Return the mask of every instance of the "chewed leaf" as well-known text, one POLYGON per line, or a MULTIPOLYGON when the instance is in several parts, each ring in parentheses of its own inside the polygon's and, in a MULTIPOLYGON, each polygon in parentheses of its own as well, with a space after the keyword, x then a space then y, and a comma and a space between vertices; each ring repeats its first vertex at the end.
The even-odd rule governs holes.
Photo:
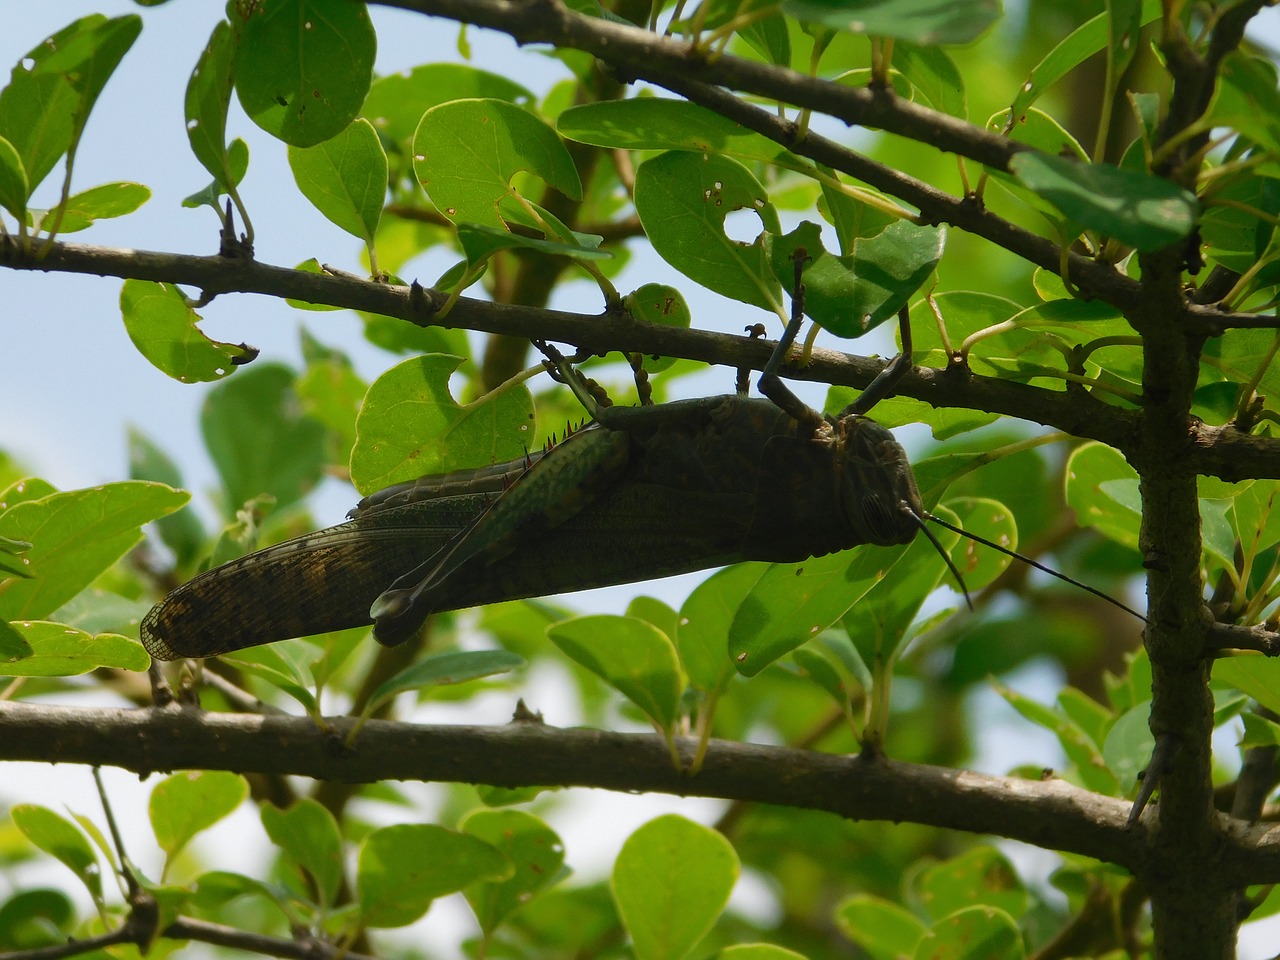
POLYGON ((1016 154, 1010 161, 1009 168, 1023 184, 1050 202, 1073 222, 1128 244, 1141 251, 1157 250, 1190 235, 1200 211, 1200 204, 1194 195, 1169 181, 1152 175, 1123 169, 1109 164, 1087 164, 1029 151, 1016 154))
POLYGON ((748 244, 732 239, 725 231, 726 216, 739 209, 754 210, 766 232, 781 232, 777 216, 764 188, 744 166, 726 157, 671 150, 645 161, 636 172, 635 206, 643 227, 658 254, 685 276, 727 297, 774 312, 780 311, 780 286, 769 265, 761 237, 748 244))
POLYGON ((497 207, 501 200, 513 192, 510 179, 521 171, 529 171, 571 199, 581 199, 582 189, 576 168, 562 140, 546 123, 533 114, 506 101, 495 99, 473 99, 444 103, 425 112, 413 137, 415 175, 439 211, 451 220, 505 228, 497 207))
POLYGON ((121 308, 126 330, 134 344, 147 360, 167 375, 183 383, 213 381, 228 376, 238 364, 252 358, 249 347, 215 341, 205 336, 196 324, 201 319, 175 285, 143 280, 130 279, 125 281, 121 294, 121 308))
POLYGON ((405 360, 379 377, 370 387, 356 421, 356 442, 351 455, 351 478, 362 494, 423 475, 511 460, 524 454, 533 431, 533 399, 524 385, 489 393, 465 405, 458 404, 449 391, 449 379, 463 359, 443 354, 430 354, 405 360))

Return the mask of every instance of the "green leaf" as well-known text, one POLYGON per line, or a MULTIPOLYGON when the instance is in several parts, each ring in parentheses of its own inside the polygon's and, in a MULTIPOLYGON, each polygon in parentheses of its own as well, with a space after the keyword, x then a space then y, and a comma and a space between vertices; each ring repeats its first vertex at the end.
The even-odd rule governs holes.
POLYGON ((438 210, 454 222, 468 222, 503 229, 505 224, 497 209, 500 200, 515 193, 509 182, 520 171, 529 171, 572 200, 582 198, 582 188, 574 162, 557 134, 538 117, 506 101, 495 99, 471 99, 440 104, 424 113, 413 137, 414 168, 417 178, 438 210))
POLYGON ((213 181, 201 190, 182 199, 182 207, 193 209, 203 206, 208 206, 219 213, 223 213, 222 197, 230 192, 231 188, 239 184, 247 171, 249 159, 248 147, 243 139, 235 138, 227 148, 227 170, 228 186, 217 180, 213 181))
POLYGON ((999 0, 970 0, 964 3, 950 3, 939 0, 784 0, 782 7, 784 13, 810 24, 817 24, 832 30, 900 39, 923 46, 968 44, 980 36, 1003 15, 999 0))
POLYGON ((598 249, 602 237, 580 234, 573 234, 580 241, 574 244, 519 235, 500 228, 479 224, 459 223, 457 227, 458 240, 471 267, 478 266, 498 251, 508 249, 527 249, 549 254, 588 260, 606 260, 614 257, 611 252, 598 249))
MULTIPOLYGON (((891 665, 896 659, 910 627, 925 600, 947 573, 945 563, 927 536, 919 535, 905 548, 896 561, 842 616, 842 624, 864 663, 891 665)), ((944 548, 950 550, 961 538, 951 531, 939 530, 938 537, 944 548)), ((959 520, 945 511, 940 511, 948 520, 959 520)))
POLYGON ((1137 474, 1117 450, 1097 442, 1088 442, 1074 450, 1068 460, 1066 472, 1066 498, 1068 505, 1074 509, 1080 523, 1094 528, 1112 540, 1136 549, 1141 515, 1134 507, 1132 499, 1124 495, 1137 481, 1137 474), (1110 481, 1123 481, 1122 485, 1110 481))
POLYGON ((21 656, 7 657, 0 652, 0 676, 48 677, 81 675, 101 667, 144 672, 150 664, 150 658, 138 642, 123 636, 107 633, 93 635, 62 623, 34 620, 17 620, 8 625, 31 652, 21 656))
POLYGON ((1073 222, 1144 251, 1158 250, 1191 234, 1200 212, 1199 202, 1194 195, 1169 181, 1149 174, 1121 169, 1109 164, 1085 164, 1054 156, 1027 151, 1016 154, 1009 162, 1009 169, 1023 184, 1051 203, 1073 222))
POLYGON ((0 135, 0 206, 7 210, 21 223, 25 224, 27 219, 27 201, 31 191, 26 171, 22 159, 17 150, 10 141, 0 135))
POLYGON ((524 384, 495 390, 467 404, 458 404, 449 391, 449 378, 464 360, 444 354, 430 354, 401 362, 378 378, 371 386, 356 421, 356 441, 351 458, 352 483, 364 495, 390 485, 430 474, 507 461, 523 455, 533 434, 533 400, 524 384))
POLYGON ((715 112, 688 101, 649 97, 613 100, 569 107, 557 117, 557 130, 568 139, 603 147, 637 150, 672 150, 729 156, 775 164, 791 169, 812 171, 812 165, 787 151, 771 140, 715 112))
POLYGON ((362 922, 369 927, 383 928, 404 926, 420 918, 436 898, 461 890, 478 882, 503 880, 513 875, 513 866, 509 858, 496 848, 473 836, 428 824, 402 824, 376 830, 366 837, 358 854, 357 882, 362 922))
POLYGON ((308 147, 288 146, 288 161, 300 191, 326 218, 343 230, 371 245, 378 227, 388 186, 388 162, 377 134, 369 121, 359 117, 336 135, 317 145, 308 147))
POLYGON ((275 0, 244 7, 245 14, 236 9, 233 30, 239 30, 233 68, 238 96, 245 111, 256 124, 274 136, 296 147, 310 147, 339 134, 357 115, 371 84, 377 39, 365 5, 338 0, 275 0))
POLYGON ((293 642, 276 643, 244 649, 223 657, 224 661, 252 675, 256 676, 290 696, 303 706, 308 715, 318 719, 320 712, 310 668, 309 657, 314 658, 314 647, 301 640, 293 642))
MULTIPOLYGON (((135 427, 127 428, 127 445, 130 479, 159 482, 176 489, 184 487, 183 478, 177 466, 163 449, 135 427)), ((206 533, 194 510, 188 506, 154 521, 161 540, 173 552, 178 565, 184 567, 193 563, 205 545, 206 533)))
POLYGON ((733 675, 733 662, 729 655, 729 628, 735 613, 768 567, 762 563, 741 563, 726 568, 710 576, 692 591, 681 608, 679 624, 675 638, 681 663, 689 678, 690 685, 708 694, 718 694, 733 675))
POLYGON ((426 111, 443 103, 466 99, 499 99, 523 106, 532 105, 536 98, 528 89, 505 77, 464 64, 433 63, 416 66, 407 74, 395 74, 379 78, 373 82, 362 109, 362 115, 369 119, 378 131, 397 142, 408 142, 426 111))
POLYGON ((1241 748, 1280 746, 1280 724, 1267 718, 1251 712, 1243 712, 1241 716, 1244 733, 1238 744, 1241 748))
POLYGON ((754 676, 775 660, 816 636, 836 622, 885 576, 906 552, 906 546, 889 547, 861 547, 795 563, 772 564, 760 578, 735 613, 729 633, 729 654, 738 672, 747 677, 754 676))
POLYGON ((100 865, 89 841, 75 825, 52 810, 35 804, 19 804, 12 807, 9 812, 14 824, 36 847, 54 857, 68 867, 87 888, 95 903, 102 905, 103 897, 100 865))
MULTIPOLYGON (((62 210, 60 233, 70 233, 86 229, 97 220, 114 218, 126 215, 141 207, 151 196, 151 190, 142 184, 121 181, 100 185, 70 196, 62 210)), ((43 229, 51 225, 57 214, 57 208, 45 213, 37 224, 37 229, 43 229)))
POLYGON ((1280 94, 1277 90, 1276 66, 1268 60, 1234 51, 1222 59, 1213 101, 1204 122, 1206 127, 1225 126, 1233 128, 1274 154, 1280 150, 1280 94))
MULTIPOLYGON (((639 321, 678 328, 687 329, 691 323, 691 312, 682 294, 675 288, 665 284, 647 283, 623 297, 624 306, 634 319, 639 321)), ((645 371, 651 374, 668 369, 676 362, 674 358, 646 356, 642 360, 645 371)))
MULTIPOLYGON (((25 638, 24 634, 6 620, 0 620, 0 665, 14 663, 23 660, 32 656, 34 651, 25 638)), ((0 666, 0 673, 5 668, 0 666)))
MULTIPOLYGON (((18 502, 6 496, 11 506, 0 514, 0 537, 31 542, 32 548, 23 557, 31 578, 0 583, 0 620, 41 619, 72 598, 141 540, 141 526, 179 509, 190 498, 187 493, 156 483, 126 481, 106 484, 86 490, 48 493, 18 502)), ((44 492, 38 483, 29 485, 38 493, 44 492)))
POLYGON ((526 662, 523 657, 505 650, 482 650, 478 651, 454 651, 428 655, 380 684, 369 698, 366 713, 371 712, 384 702, 402 692, 435 686, 459 684, 521 668, 526 662))
POLYGON ((560 879, 563 867, 564 848, 559 836, 541 819, 523 811, 514 810, 492 811, 481 810, 468 815, 460 825, 461 830, 480 839, 506 855, 515 867, 508 879, 485 881, 469 886, 464 893, 484 933, 489 935, 512 914, 542 890, 560 879))
POLYGON ((1154 739, 1149 726, 1151 703, 1147 701, 1138 704, 1125 712, 1113 723, 1102 746, 1102 754, 1108 768, 1126 793, 1133 790, 1137 785, 1140 775, 1150 761, 1154 747, 1154 739))
POLYGON ((923 871, 917 881, 920 902, 932 918, 939 920, 967 907, 980 905, 997 908, 1015 918, 1022 917, 1029 907, 1029 895, 1014 867, 1001 852, 991 846, 978 846, 923 871))
POLYGON ((719 832, 676 815, 666 815, 645 823, 623 843, 613 869, 612 888, 618 911, 631 938, 636 960, 683 960, 711 929, 727 903, 738 876, 739 860, 730 844, 719 832))
POLYGON ((1025 956, 1021 933, 1012 919, 1005 912, 986 906, 974 906, 959 911, 938 921, 924 934, 913 955, 913 960, 1022 960, 1025 956))
POLYGON ((900 957, 912 955, 926 928, 916 916, 898 904, 870 894, 858 894, 847 899, 836 908, 835 919, 842 932, 870 955, 871 960, 896 960, 900 957))
POLYGON ((224 512, 229 518, 240 505, 264 493, 275 497, 277 511, 295 503, 320 481, 326 461, 324 425, 304 414, 294 389, 295 375, 289 368, 275 364, 256 364, 209 391, 201 412, 201 431, 222 481, 225 494, 224 512))
POLYGON ((563 653, 604 680, 638 706, 660 730, 671 731, 678 716, 683 682, 675 648, 668 636, 653 625, 637 618, 611 615, 594 615, 574 618, 548 627, 548 636, 563 653))
POLYGON ((67 79, 57 74, 31 72, 23 64, 25 60, 13 68, 9 85, 0 92, 0 134, 17 150, 29 185, 23 203, 40 184, 70 147, 75 136, 75 112, 80 100, 76 90, 67 79))
POLYGON ((181 291, 172 284, 127 278, 124 283, 120 300, 122 314, 127 333, 141 354, 158 369, 183 383, 213 381, 228 376, 237 365, 256 355, 256 351, 243 344, 237 345, 219 342, 209 338, 195 325, 202 319, 190 306, 181 291))
POLYGON ((249 795, 248 783, 238 774, 221 771, 186 771, 171 775, 156 785, 149 800, 148 813, 157 843, 166 855, 166 872, 179 854, 193 838, 233 812, 249 795))
POLYGON ((805 956, 788 949, 771 944, 763 943, 737 944, 726 948, 712 955, 711 960, 808 960, 805 956))
POLYGON ((768 263, 761 236, 749 244, 731 239, 725 231, 725 219, 734 210, 747 209, 756 212, 765 231, 780 233, 780 224, 764 188, 744 166, 726 157, 670 150, 646 161, 636 171, 635 206, 643 227, 658 254, 681 273, 698 283, 729 298, 780 313, 780 287, 768 263))
POLYGON ((226 120, 234 83, 232 66, 235 49, 230 23, 224 20, 217 23, 193 71, 185 92, 184 106, 187 136, 193 153, 202 166, 213 176, 215 182, 226 191, 235 186, 239 180, 232 171, 226 140, 226 120))
MULTIPOLYGON (((74 102, 69 101, 57 85, 40 85, 38 93, 46 98, 41 107, 51 107, 69 113, 69 129, 61 118, 39 123, 31 136, 22 138, 41 158, 37 163, 26 163, 33 190, 47 172, 41 168, 45 162, 52 165, 63 152, 74 156, 85 125, 97 99, 108 80, 141 31, 141 17, 132 14, 112 19, 94 14, 77 20, 32 49, 15 70, 22 69, 26 63, 34 77, 53 75, 66 82, 73 92, 74 102), (51 155, 55 145, 58 149, 57 155, 51 155), (47 140, 41 134, 53 134, 47 140)), ((0 124, 0 134, 19 145, 4 126, 0 124)), ((27 157, 27 146, 19 146, 19 152, 27 157)))
POLYGON ((920 95, 935 109, 961 119, 966 118, 967 114, 964 79, 953 59, 941 48, 933 46, 919 46, 899 41, 894 47, 892 65, 908 79, 916 92, 920 95))
MULTIPOLYGON (((1054 47, 1031 71, 1012 103, 1012 115, 1020 116, 1055 83, 1082 62, 1101 50, 1108 43, 1109 29, 1109 15, 1100 13, 1083 23, 1054 47)), ((1145 25, 1161 16, 1160 0, 1143 0, 1140 15, 1141 23, 1145 25)))
POLYGON ((312 880, 322 906, 335 904, 343 878, 343 847, 341 834, 337 823, 332 814, 318 802, 308 797, 298 798, 288 809, 283 810, 269 803, 261 806, 260 815, 263 826, 272 843, 284 850, 288 855, 312 880))
POLYGON ((1099 744, 1066 713, 1050 707, 1000 684, 993 684, 994 689, 1023 717, 1055 733, 1068 758, 1074 765, 1081 779, 1089 788, 1105 795, 1118 795, 1121 791, 1116 779, 1107 768, 1099 744))
POLYGON ((43 888, 36 888, 17 892, 0 903, 0 944, 7 950, 30 950, 42 947, 57 948, 70 940, 77 921, 77 908, 63 891, 43 888))
POLYGON ((1248 653, 1239 653, 1230 657, 1215 660, 1213 664, 1213 678, 1251 696, 1263 706, 1273 711, 1280 710, 1280 660, 1248 653))
POLYGON ((838 256, 828 253, 823 247, 819 225, 804 220, 794 231, 782 236, 766 235, 764 243, 775 276, 789 288, 794 274, 793 253, 802 247, 812 259, 804 265, 805 313, 837 337, 858 337, 886 320, 894 317, 935 270, 945 246, 946 229, 915 225, 907 221, 895 221, 874 237, 854 238, 852 255, 838 256))

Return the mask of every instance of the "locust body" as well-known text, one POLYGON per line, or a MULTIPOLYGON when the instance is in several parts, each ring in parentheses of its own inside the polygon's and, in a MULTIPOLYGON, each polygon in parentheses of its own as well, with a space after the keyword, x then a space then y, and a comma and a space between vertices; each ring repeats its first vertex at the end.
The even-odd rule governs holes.
POLYGON ((141 633, 149 653, 160 659, 210 656, 255 644, 374 623, 377 640, 391 646, 411 636, 431 613, 502 601, 651 579, 747 560, 792 562, 868 543, 887 545, 909 542, 919 530, 923 508, 905 452, 888 431, 855 411, 833 418, 787 414, 775 401, 732 395, 644 407, 603 409, 595 422, 541 454, 477 471, 421 479, 371 495, 352 511, 350 522, 278 544, 200 574, 168 595, 144 617, 141 633))

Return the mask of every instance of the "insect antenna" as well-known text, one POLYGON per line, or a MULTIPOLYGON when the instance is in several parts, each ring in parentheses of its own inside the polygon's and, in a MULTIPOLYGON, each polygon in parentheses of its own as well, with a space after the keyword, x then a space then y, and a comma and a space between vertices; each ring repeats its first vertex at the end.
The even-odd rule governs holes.
MULTIPOLYGON (((950 555, 924 521, 925 518, 933 520, 937 518, 926 512, 923 517, 919 516, 913 511, 906 511, 917 522, 919 529, 930 541, 945 563, 961 590, 970 611, 975 610, 970 594, 961 574, 951 559, 950 555)), ((952 531, 959 529, 951 526, 952 531)))
MULTIPOLYGON (((1145 623, 1147 618, 1120 601, 1100 590, 1053 569, 1033 559, 955 525, 933 514, 926 512, 923 518, 938 524, 971 540, 1017 559, 1060 580, 1073 585, 1123 610, 1145 623)), ((948 565, 964 592, 971 610, 972 605, 966 588, 951 560, 925 525, 921 522, 921 530, 925 532, 947 561, 948 565)))

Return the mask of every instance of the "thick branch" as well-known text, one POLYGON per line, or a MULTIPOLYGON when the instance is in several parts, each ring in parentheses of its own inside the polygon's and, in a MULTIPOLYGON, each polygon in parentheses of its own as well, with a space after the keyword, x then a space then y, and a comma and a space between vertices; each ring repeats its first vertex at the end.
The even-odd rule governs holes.
POLYGON ((907 101, 886 90, 838 84, 787 69, 726 55, 711 56, 689 43, 633 26, 573 12, 555 0, 370 0, 376 4, 438 16, 507 33, 520 43, 548 43, 558 47, 583 50, 633 77, 664 85, 673 77, 698 80, 812 110, 852 124, 881 129, 1005 170, 1013 153, 1030 148, 943 113, 907 101))
MULTIPOLYGON (((129 710, 0 703, 0 759, 118 766, 141 774, 174 769, 221 769, 244 773, 265 771, 349 782, 392 780, 458 781, 507 787, 559 785, 744 800, 827 811, 847 818, 913 822, 1009 838, 1123 864, 1137 861, 1146 830, 1125 828, 1126 802, 1089 793, 1058 780, 1020 780, 877 759, 873 760, 777 747, 714 741, 697 776, 674 770, 664 743, 654 735, 554 728, 540 723, 518 722, 501 727, 431 726, 369 720, 350 750, 343 745, 354 720, 335 718, 327 732, 306 718, 218 714, 178 708, 129 710)), ((694 740, 679 743, 686 760, 694 755, 694 740)))
MULTIPOLYGON (((422 326, 435 325, 568 343, 595 352, 625 351, 690 359, 716 365, 762 369, 773 349, 771 342, 699 329, 682 329, 634 321, 625 315, 591 315, 460 298, 446 319, 433 315, 445 295, 427 290, 417 299, 409 288, 377 283, 348 276, 321 275, 250 261, 57 242, 43 257, 20 253, 14 240, 0 236, 0 267, 153 280, 198 288, 207 294, 252 293, 347 308, 395 317, 422 326)), ((902 380, 896 392, 941 407, 977 409, 1032 421, 1128 451, 1137 436, 1137 414, 1102 402, 1082 392, 1067 393, 976 375, 961 366, 943 370, 916 366, 902 380)), ((1227 479, 1280 478, 1280 441, 1247 435, 1232 428, 1194 424, 1186 450, 1187 462, 1198 472, 1227 479)), ((878 360, 818 348, 807 366, 785 366, 781 372, 786 378, 864 388, 884 367, 878 360)))

